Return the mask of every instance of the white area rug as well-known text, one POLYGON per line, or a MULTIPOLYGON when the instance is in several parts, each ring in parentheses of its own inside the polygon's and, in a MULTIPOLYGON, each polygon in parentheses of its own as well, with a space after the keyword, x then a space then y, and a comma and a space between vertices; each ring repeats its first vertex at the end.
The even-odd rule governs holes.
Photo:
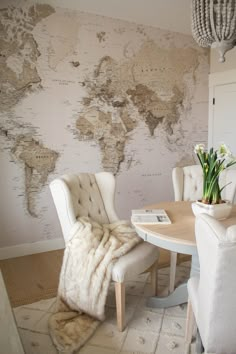
MULTIPOLYGON (((151 293, 151 287, 148 274, 144 274, 126 283, 126 316, 127 326, 124 332, 118 332, 116 325, 116 318, 115 301, 114 284, 111 284, 107 300, 106 313, 106 319, 102 325, 98 327, 94 335, 79 352, 81 354, 176 354, 184 354, 184 336, 186 316, 186 304, 166 309, 165 310, 146 307, 146 299, 151 293)), ((55 354, 57 352, 48 334, 48 318, 54 310, 55 298, 52 299, 39 301, 30 305, 21 306, 14 309, 17 324, 26 354, 55 354)), ((169 277, 169 268, 164 268, 159 270, 159 295, 166 295, 169 277)), ((189 267, 190 263, 186 262, 177 267, 177 271, 176 284, 183 283, 189 276, 189 267)))

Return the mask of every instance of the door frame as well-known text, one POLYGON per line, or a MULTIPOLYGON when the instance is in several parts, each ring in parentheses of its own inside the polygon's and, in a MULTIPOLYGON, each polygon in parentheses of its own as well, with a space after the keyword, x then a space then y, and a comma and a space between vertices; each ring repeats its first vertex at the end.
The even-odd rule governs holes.
POLYGON ((236 83, 236 69, 232 69, 234 70, 230 70, 222 72, 218 72, 209 74, 209 108, 208 129, 208 148, 212 147, 213 145, 213 131, 214 111, 214 104, 215 90, 216 86, 224 85, 227 84, 236 83))

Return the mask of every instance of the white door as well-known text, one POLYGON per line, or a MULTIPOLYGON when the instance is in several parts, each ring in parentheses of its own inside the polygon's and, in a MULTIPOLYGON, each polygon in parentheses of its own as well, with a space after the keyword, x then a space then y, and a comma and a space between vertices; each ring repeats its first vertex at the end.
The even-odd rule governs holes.
MULTIPOLYGON (((209 145, 217 148, 222 142, 226 144, 230 149, 236 157, 236 82, 232 83, 224 84, 214 86, 212 101, 213 106, 211 111, 212 115, 211 127, 212 131, 209 131, 209 145)), ((210 123, 209 128, 210 130, 210 123)))

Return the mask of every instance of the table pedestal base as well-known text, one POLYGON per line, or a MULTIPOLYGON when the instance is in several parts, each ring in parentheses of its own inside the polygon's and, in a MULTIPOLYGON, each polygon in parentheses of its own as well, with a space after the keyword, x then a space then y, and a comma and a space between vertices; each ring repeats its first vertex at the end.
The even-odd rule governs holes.
POLYGON ((165 308, 179 305, 187 302, 188 300, 187 283, 184 283, 179 286, 169 295, 165 297, 150 297, 147 301, 147 305, 148 307, 161 308, 165 308))
MULTIPOLYGON (((184 284, 179 285, 172 293, 167 296, 161 297, 155 296, 157 297, 150 297, 147 301, 147 305, 148 307, 161 308, 165 308, 179 305, 187 302, 188 298, 187 283, 182 283, 184 284)), ((197 251, 196 253, 192 255, 191 269, 190 276, 199 276, 200 272, 200 269, 198 256, 197 251)))

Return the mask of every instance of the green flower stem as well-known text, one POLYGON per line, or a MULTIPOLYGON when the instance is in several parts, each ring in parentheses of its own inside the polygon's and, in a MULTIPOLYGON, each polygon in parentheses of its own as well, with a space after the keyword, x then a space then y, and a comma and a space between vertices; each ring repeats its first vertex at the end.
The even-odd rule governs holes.
POLYGON ((213 147, 208 152, 204 150, 204 145, 200 144, 195 146, 195 152, 196 152, 203 171, 203 196, 202 201, 209 204, 217 204, 222 202, 221 193, 225 186, 221 188, 219 186, 219 177, 221 172, 227 168, 232 166, 232 165, 236 164, 236 159, 232 158, 232 156, 226 145, 222 144, 219 150, 214 151, 213 147), (226 163, 226 157, 227 159, 231 158, 231 160, 226 163))

